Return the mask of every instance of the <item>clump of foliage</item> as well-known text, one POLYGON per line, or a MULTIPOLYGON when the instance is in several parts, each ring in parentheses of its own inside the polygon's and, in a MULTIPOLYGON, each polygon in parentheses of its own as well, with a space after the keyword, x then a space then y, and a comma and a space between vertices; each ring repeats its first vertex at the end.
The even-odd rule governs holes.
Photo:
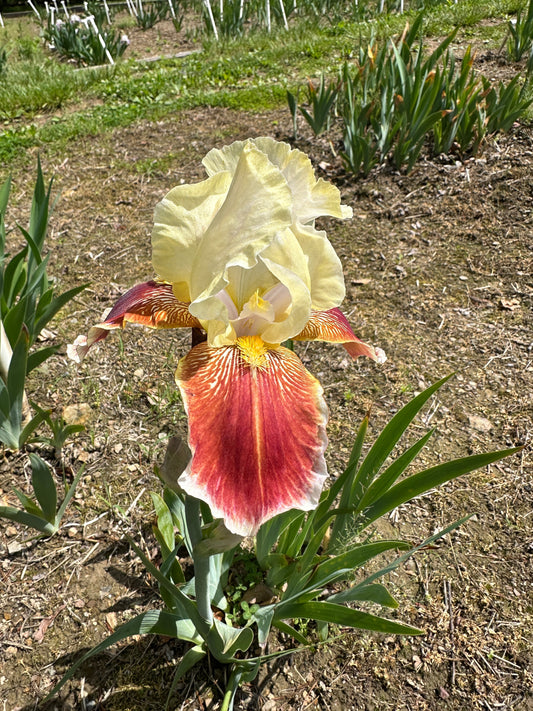
POLYGON ((294 648, 270 654, 264 652, 272 627, 292 638, 301 650, 331 639, 337 625, 390 634, 419 634, 423 631, 390 616, 399 604, 386 586, 388 575, 421 550, 458 528, 468 516, 414 545, 404 540, 380 540, 368 528, 378 519, 408 501, 462 475, 517 452, 518 448, 457 459, 407 474, 408 469, 427 444, 434 431, 427 432, 390 460, 396 446, 421 409, 447 380, 447 376, 415 397, 390 420, 368 451, 362 456, 369 418, 365 417, 358 431, 346 469, 322 495, 318 507, 310 512, 289 510, 265 522, 258 531, 253 552, 239 548, 240 539, 227 531, 220 521, 214 520, 207 505, 176 488, 175 480, 188 461, 187 447, 177 440, 171 443, 160 475, 167 484, 163 496, 152 494, 158 522, 153 530, 161 546, 162 562, 158 569, 135 543, 130 542, 158 586, 165 608, 148 610, 123 625, 77 661, 51 693, 57 692, 85 660, 132 635, 156 633, 188 641, 192 645, 177 666, 165 708, 169 708, 178 681, 209 653, 231 669, 222 708, 231 711, 239 684, 255 679, 261 664, 294 652, 294 648), (195 577, 187 581, 177 554, 182 547, 194 562, 195 577), (259 604, 245 598, 246 593, 259 583, 270 595, 259 604), (386 553, 392 554, 390 561, 379 563, 371 573, 366 569, 386 553), (219 611, 214 617, 211 608, 219 611))
POLYGON ((5 446, 16 449, 23 446, 49 413, 39 408, 36 415, 31 416, 25 390, 27 375, 57 351, 58 346, 35 348, 39 336, 59 310, 84 289, 84 285, 73 288, 59 295, 55 294, 55 286, 47 271, 48 256, 43 255, 44 243, 48 228, 52 180, 46 188, 39 162, 31 209, 29 226, 27 230, 18 225, 18 229, 27 244, 15 254, 9 253, 6 240, 7 236, 5 217, 10 193, 11 182, 9 178, 0 189, 0 421, 0 440, 5 446))
POLYGON ((169 4, 153 2, 143 4, 142 0, 137 0, 136 8, 136 20, 137 24, 141 29, 146 30, 152 28, 159 22, 167 18, 169 10, 169 4))
POLYGON ((501 82, 496 87, 474 71, 472 51, 468 46, 459 65, 450 47, 457 31, 447 36, 429 56, 425 57, 420 34, 424 14, 419 14, 411 27, 405 29, 399 40, 378 47, 373 39, 366 48, 360 47, 356 63, 346 62, 339 72, 339 80, 327 81, 322 75, 318 89, 313 86, 307 92, 308 109, 298 105, 294 94, 287 94, 294 124, 298 108, 316 136, 328 128, 334 106, 342 117, 344 151, 342 155, 345 166, 351 173, 367 175, 374 166, 389 161, 398 169, 411 170, 426 143, 430 144, 434 153, 446 153, 453 150, 461 155, 477 153, 486 136, 501 131, 507 131, 532 103, 526 92, 530 82, 530 73, 521 86, 518 75, 506 85, 501 82))
POLYGON ((520 61, 525 54, 532 51, 533 43, 533 0, 530 0, 526 13, 523 16, 520 10, 517 13, 516 21, 510 20, 508 26, 509 31, 508 50, 508 54, 513 61, 520 61))
POLYGON ((70 485, 65 483, 65 490, 64 497, 58 509, 58 499, 56 483, 48 465, 43 459, 36 454, 30 452, 29 457, 32 471, 31 482, 35 497, 35 501, 17 488, 12 489, 24 508, 23 509, 10 506, 0 506, 0 517, 33 529, 46 536, 54 535, 59 529, 67 507, 75 491, 84 470, 82 467, 70 485))
POLYGON ((50 13, 42 29, 42 33, 51 50, 55 52, 62 58, 75 60, 77 63, 92 66, 104 64, 108 62, 112 63, 123 55, 129 44, 128 38, 116 29, 97 24, 94 16, 90 15, 83 19, 73 14, 64 20, 55 18, 50 13))

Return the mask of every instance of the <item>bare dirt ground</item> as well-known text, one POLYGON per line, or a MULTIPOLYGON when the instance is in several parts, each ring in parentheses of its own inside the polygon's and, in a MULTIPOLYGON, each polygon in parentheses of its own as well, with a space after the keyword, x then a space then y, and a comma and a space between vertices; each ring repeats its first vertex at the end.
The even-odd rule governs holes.
MULTIPOLYGON (((235 708, 253 710, 510 709, 522 711, 533 708, 533 471, 529 444, 533 427, 533 131, 517 126, 509 135, 487 143, 481 156, 461 162, 452 156, 422 160, 408 177, 385 168, 362 180, 345 175, 329 144, 304 135, 294 144, 310 154, 319 174, 336 182, 355 215, 349 224, 323 223, 344 264, 348 295, 344 307, 358 336, 385 349, 388 363, 349 362, 340 348, 319 344, 301 345, 298 352, 306 365, 323 383, 330 410, 328 458, 331 476, 340 473, 361 418, 371 405, 372 436, 415 393, 452 371, 456 374, 421 417, 412 436, 435 426, 432 444, 422 453, 423 464, 525 443, 522 453, 405 505, 379 525, 381 532, 417 542, 469 512, 476 515, 462 528, 407 565, 387 582, 401 603, 398 618, 427 630, 421 638, 397 638, 350 632, 334 643, 264 669, 256 682, 244 687, 235 708)), ((147 333, 133 327, 94 350, 80 369, 68 362, 64 350, 38 370, 30 382, 31 397, 59 413, 69 405, 85 405, 86 432, 65 447, 63 465, 67 478, 85 465, 85 473, 61 533, 49 541, 33 541, 27 531, 0 523, 0 698, 6 711, 32 710, 77 657, 140 611, 159 605, 156 586, 124 539, 127 532, 158 562, 149 491, 161 491, 153 466, 161 462, 169 435, 186 433, 186 419, 172 379, 175 366, 190 344, 186 332, 147 333)), ((145 122, 68 147, 63 154, 41 149, 44 173, 55 176, 54 193, 61 192, 49 233, 50 269, 61 290, 90 281, 90 285, 54 324, 56 338, 65 344, 94 323, 119 294, 138 281, 152 278, 149 239, 153 207, 174 184, 202 179, 201 159, 210 148, 250 136, 269 135, 291 142, 292 126, 288 110, 253 114, 199 108, 153 124, 145 122)), ((134 638, 91 660, 47 709, 121 711, 162 710, 175 667, 186 648, 172 639, 134 638)), ((169 708, 191 711, 219 709, 225 670, 209 664, 197 668, 180 684, 169 708)), ((36 160, 32 153, 15 169, 11 221, 27 221, 36 160)), ((25 455, 3 452, 0 464, 0 497, 11 504, 13 485, 28 490, 28 467, 25 455)), ((59 485, 63 477, 62 464, 55 465, 59 485)))

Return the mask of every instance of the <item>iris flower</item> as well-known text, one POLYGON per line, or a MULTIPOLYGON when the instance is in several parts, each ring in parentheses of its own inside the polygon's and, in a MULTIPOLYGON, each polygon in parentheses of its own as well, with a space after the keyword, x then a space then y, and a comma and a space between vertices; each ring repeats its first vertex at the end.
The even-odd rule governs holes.
POLYGON ((158 279, 136 285, 121 297, 103 321, 69 347, 69 355, 79 363, 91 345, 128 322, 155 328, 193 327, 206 335, 180 362, 175 375, 189 419, 190 462, 178 481, 186 493, 205 501, 233 534, 253 535, 264 521, 288 509, 310 510, 317 505, 327 473, 325 461, 327 409, 320 383, 308 372, 293 351, 280 344, 288 340, 320 340, 342 344, 352 357, 363 355, 382 363, 385 354, 357 339, 339 308, 345 294, 342 266, 325 233, 315 228, 315 217, 324 216, 346 219, 352 216, 351 208, 341 204, 339 189, 322 179, 316 180, 310 160, 304 154, 270 138, 256 138, 210 151, 203 161, 208 177, 200 183, 178 185, 156 207, 152 237, 153 265, 158 279))

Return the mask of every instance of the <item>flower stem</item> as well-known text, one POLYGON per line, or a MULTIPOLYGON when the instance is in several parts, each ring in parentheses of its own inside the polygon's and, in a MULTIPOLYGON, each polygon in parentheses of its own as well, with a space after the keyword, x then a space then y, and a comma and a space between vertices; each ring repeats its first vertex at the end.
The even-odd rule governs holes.
POLYGON ((239 667, 235 667, 232 672, 226 688, 222 704, 220 711, 233 711, 234 701, 235 695, 240 683, 242 671, 239 667))
POLYGON ((202 539, 200 511, 200 503, 198 499, 187 495, 185 507, 187 527, 193 548, 192 556, 194 561, 195 581, 195 592, 198 611, 210 626, 213 621, 213 616, 211 607, 210 580, 210 565, 209 556, 198 554, 193 550, 202 539))

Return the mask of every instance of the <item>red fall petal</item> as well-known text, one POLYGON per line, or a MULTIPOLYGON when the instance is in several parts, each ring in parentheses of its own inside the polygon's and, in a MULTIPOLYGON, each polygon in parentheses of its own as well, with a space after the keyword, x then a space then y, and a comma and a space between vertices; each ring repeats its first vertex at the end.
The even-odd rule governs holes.
POLYGON ((293 338, 296 340, 319 340, 332 343, 341 343, 352 357, 365 356, 382 363, 387 359, 382 349, 366 344, 355 336, 348 321, 342 312, 337 307, 326 311, 314 311, 302 332, 293 338))
POLYGON ((106 338, 110 330, 121 328, 127 323, 133 323, 152 328, 175 328, 182 327, 201 328, 199 321, 189 313, 188 304, 177 300, 173 293, 171 284, 149 281, 144 283, 137 284, 120 297, 107 315, 104 321, 96 325, 90 329, 87 336, 78 336, 74 342, 66 348, 68 356, 77 362, 81 362, 89 349, 93 344, 106 338))
POLYGON ((189 417, 189 443, 193 456, 179 483, 189 494, 208 502, 214 516, 221 517, 229 530, 240 535, 253 535, 262 523, 277 514, 292 508, 310 510, 317 505, 327 471, 323 455, 327 444, 326 432, 327 412, 320 384, 306 369, 294 353, 282 347, 267 347, 257 338, 240 339, 235 346, 212 348, 206 343, 198 344, 180 363, 176 376, 189 417))

